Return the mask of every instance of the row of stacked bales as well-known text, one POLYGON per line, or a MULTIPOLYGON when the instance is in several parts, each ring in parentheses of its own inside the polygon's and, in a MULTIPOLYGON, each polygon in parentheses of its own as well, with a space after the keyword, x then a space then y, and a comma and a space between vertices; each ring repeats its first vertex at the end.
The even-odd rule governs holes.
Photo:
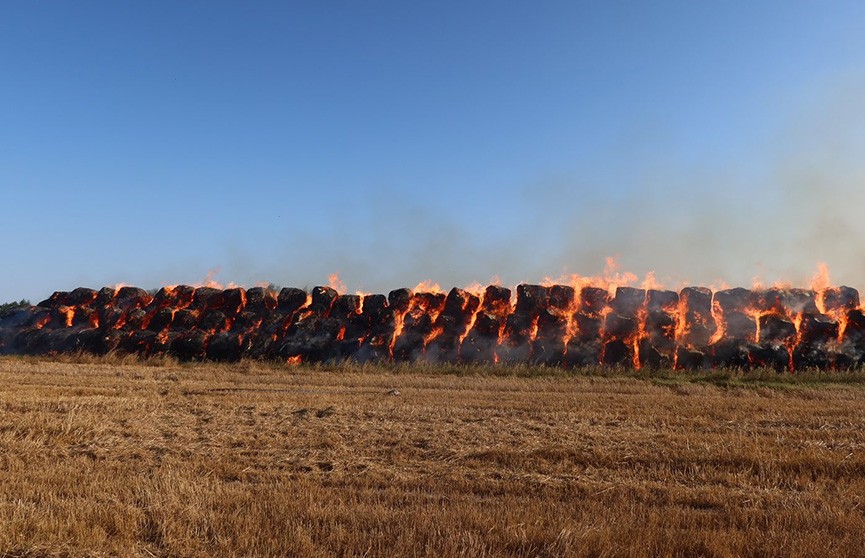
POLYGON ((495 285, 477 293, 455 288, 446 294, 398 289, 386 296, 341 294, 330 288, 268 290, 264 288, 165 287, 154 293, 131 287, 59 291, 37 305, 0 316, 0 348, 2 352, 34 355, 78 352, 104 354, 117 351, 145 356, 170 355, 182 360, 236 361, 245 358, 298 362, 361 361, 496 363, 538 363, 556 366, 606 365, 659 368, 702 369, 725 366, 788 369, 845 369, 862 365, 865 348, 865 322, 856 290, 846 287, 823 290, 787 289, 748 290, 739 288, 716 291, 694 286, 676 291, 619 287, 613 292, 596 287, 521 285, 515 291, 495 285))

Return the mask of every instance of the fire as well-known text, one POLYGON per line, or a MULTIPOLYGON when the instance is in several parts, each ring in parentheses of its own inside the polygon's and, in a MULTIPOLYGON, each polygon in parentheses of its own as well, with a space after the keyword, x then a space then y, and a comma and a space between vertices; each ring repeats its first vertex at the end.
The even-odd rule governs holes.
POLYGON ((716 325, 716 330, 710 340, 710 344, 715 344, 724 338, 726 333, 726 323, 723 310, 713 294, 711 310, 712 317, 716 325))
POLYGON ((411 305, 402 312, 398 311, 394 313, 395 324, 394 331, 389 344, 389 355, 392 359, 394 356, 394 348, 397 340, 403 332, 405 317, 411 309, 411 305))
POLYGON ((818 265, 818 269, 811 281, 811 287, 817 294, 817 302, 818 308, 822 313, 826 313, 823 306, 823 298, 826 292, 832 285, 830 278, 828 267, 825 263, 821 262, 818 265))
MULTIPOLYGON (((170 285, 155 293, 127 286, 59 292, 36 307, 25 327, 35 331, 70 330, 52 337, 66 340, 63 347, 95 351, 116 350, 149 354, 167 352, 186 359, 272 358, 291 363, 327 361, 345 358, 409 361, 419 358, 464 362, 534 362, 567 367, 598 363, 642 367, 704 368, 718 366, 771 366, 793 371, 809 367, 841 368, 865 364, 865 315, 857 290, 832 284, 827 266, 821 264, 809 288, 796 288, 784 283, 749 289, 686 287, 677 291, 665 290, 652 271, 640 279, 624 271, 611 259, 600 277, 570 275, 559 280, 547 278, 542 284, 503 288, 497 280, 487 286, 476 283, 446 292, 432 282, 421 283, 413 290, 399 289, 386 296, 362 292, 348 295, 337 273, 330 276, 330 288, 318 287, 312 292, 292 288, 276 293, 262 287, 218 289, 211 274, 203 287, 170 285)), ((11 350, 27 351, 28 336, 4 335, 20 344, 11 350)), ((36 345, 34 351, 55 350, 36 345)))
POLYGON ((441 287, 439 283, 436 283, 429 280, 425 280, 417 284, 412 290, 414 292, 430 293, 435 294, 439 294, 444 292, 441 287))
POLYGON ((328 286, 333 289, 340 293, 348 292, 345 285, 342 281, 337 273, 331 273, 328 278, 328 286))
POLYGON ((75 308, 67 306, 61 306, 59 311, 64 317, 66 327, 70 327, 72 326, 75 314, 75 308))
POLYGON ((537 339, 538 335, 538 329, 539 331, 538 322, 540 318, 536 317, 532 320, 531 324, 529 336, 530 341, 533 342, 537 339))
MULTIPOLYGON (((615 257, 607 257, 604 269, 601 275, 593 276, 582 276, 578 274, 563 274, 556 278, 548 276, 541 281, 541 285, 550 286, 558 284, 572 286, 578 293, 585 287, 598 287, 607 290, 612 297, 618 287, 634 285, 639 279, 635 273, 621 271, 621 267, 615 257)), ((656 280, 654 272, 650 270, 641 282, 645 285, 651 285, 651 288, 660 288, 661 284, 656 280)))
POLYGON ((207 276, 201 281, 200 285, 204 287, 218 288, 222 288, 222 285, 215 281, 214 277, 220 273, 221 269, 217 267, 217 268, 208 271, 207 276))
MULTIPOLYGON (((484 303, 485 290, 478 284, 471 286, 472 290, 466 289, 470 294, 479 298, 480 302, 475 310, 471 313, 468 324, 464 331, 460 336, 459 341, 460 347, 473 328, 477 320, 478 315, 482 310, 484 303)), ((464 304, 463 309, 465 310, 466 306, 464 304)))

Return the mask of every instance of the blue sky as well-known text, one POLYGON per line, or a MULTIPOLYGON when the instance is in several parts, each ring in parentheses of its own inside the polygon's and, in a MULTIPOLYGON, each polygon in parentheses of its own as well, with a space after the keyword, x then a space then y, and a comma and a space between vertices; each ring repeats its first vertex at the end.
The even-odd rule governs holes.
POLYGON ((222 283, 313 286, 337 271, 350 290, 384 291, 430 278, 448 287, 498 277, 508 285, 566 273, 598 274, 610 255, 637 275, 652 271, 670 282, 749 284, 752 279, 806 281, 821 260, 829 264, 836 282, 865 287, 865 225, 860 225, 865 171, 865 5, 857 2, 435 2, 146 2, 21 2, 4 3, 0 20, 0 225, 4 240, 0 300, 43 298, 55 290, 120 283, 147 287, 200 281, 213 269, 222 283))

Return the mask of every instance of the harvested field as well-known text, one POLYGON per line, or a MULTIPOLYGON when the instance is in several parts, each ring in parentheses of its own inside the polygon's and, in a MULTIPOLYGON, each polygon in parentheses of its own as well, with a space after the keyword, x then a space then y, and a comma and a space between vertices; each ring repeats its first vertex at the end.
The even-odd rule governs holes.
POLYGON ((34 358, 0 358, 0 556, 851 556, 865 549, 865 379, 862 374, 779 375, 768 373, 698 375, 618 373, 599 368, 574 372, 539 368, 379 367, 280 367, 262 363, 198 364, 110 358, 40 361, 34 358))

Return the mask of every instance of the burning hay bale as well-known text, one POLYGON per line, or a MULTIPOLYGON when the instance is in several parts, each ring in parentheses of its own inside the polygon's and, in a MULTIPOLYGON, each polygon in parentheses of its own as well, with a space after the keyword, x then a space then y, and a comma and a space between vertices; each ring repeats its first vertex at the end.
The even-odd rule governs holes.
POLYGON ((606 365, 690 370, 729 366, 742 368, 767 367, 783 370, 856 368, 865 363, 865 319, 857 291, 847 286, 816 290, 785 288, 712 290, 690 286, 678 291, 621 287, 611 290, 594 286, 540 285, 521 284, 513 291, 496 285, 471 291, 455 288, 446 293, 397 289, 387 294, 341 294, 329 287, 314 287, 310 292, 292 287, 276 291, 265 288, 164 287, 152 294, 134 287, 58 291, 35 306, 20 308, 0 316, 0 352, 22 354, 54 354, 81 351, 102 355, 114 351, 143 355, 171 355, 181 360, 237 361, 244 358, 283 360, 289 362, 323 362, 343 360, 394 362, 433 361, 472 363, 534 363, 555 366, 606 365))

